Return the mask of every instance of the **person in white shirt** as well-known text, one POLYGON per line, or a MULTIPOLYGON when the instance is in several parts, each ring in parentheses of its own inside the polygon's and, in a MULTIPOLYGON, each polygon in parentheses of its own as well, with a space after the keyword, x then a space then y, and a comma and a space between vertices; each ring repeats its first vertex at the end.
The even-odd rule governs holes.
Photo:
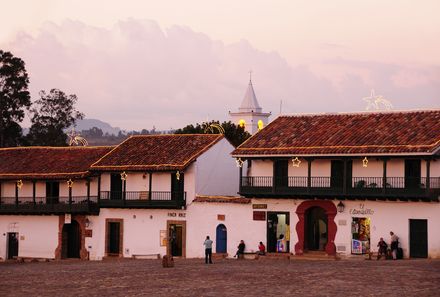
POLYGON ((203 244, 204 244, 205 248, 205 264, 212 264, 212 247, 213 241, 209 239, 211 238, 208 236, 206 236, 206 239, 203 244))
POLYGON ((397 260, 398 241, 399 239, 397 235, 395 235, 391 230, 390 234, 391 238, 391 245, 390 245, 392 253, 393 260, 397 260))

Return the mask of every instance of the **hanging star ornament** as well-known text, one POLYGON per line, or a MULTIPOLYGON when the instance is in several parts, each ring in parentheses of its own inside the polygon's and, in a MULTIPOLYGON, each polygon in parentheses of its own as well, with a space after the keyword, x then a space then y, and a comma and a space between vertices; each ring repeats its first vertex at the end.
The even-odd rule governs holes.
POLYGON ((176 173, 176 179, 179 180, 180 180, 180 173, 178 170, 176 173))
POLYGON ((121 180, 126 181, 127 177, 127 175, 125 171, 120 174, 121 176, 121 180))
POLYGON ((67 182, 67 186, 70 188, 72 188, 73 184, 73 182, 70 178, 67 182))
POLYGON ((376 90, 372 89, 369 97, 364 97, 363 100, 367 102, 366 110, 379 110, 383 109, 384 110, 390 110, 394 107, 393 106, 390 101, 386 99, 381 95, 375 95, 375 91, 376 90))
POLYGON ((18 180, 16 184, 17 186, 17 188, 21 189, 23 185, 23 181, 22 180, 18 180))
POLYGON ((292 163, 293 167, 300 167, 301 161, 298 157, 294 157, 296 158, 292 158, 292 163))
POLYGON ((369 162, 367 158, 368 157, 364 157, 363 161, 362 159, 363 165, 363 167, 368 167, 368 162, 369 162))
POLYGON ((240 167, 240 169, 243 165, 244 161, 240 158, 236 158, 236 163, 237 167, 240 167))

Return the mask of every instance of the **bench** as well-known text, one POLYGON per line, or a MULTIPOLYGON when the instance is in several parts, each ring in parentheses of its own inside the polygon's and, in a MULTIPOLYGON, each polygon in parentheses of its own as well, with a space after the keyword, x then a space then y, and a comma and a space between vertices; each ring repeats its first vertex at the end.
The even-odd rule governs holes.
POLYGON ((238 257, 238 259, 258 259, 258 254, 255 252, 244 252, 243 254, 239 254, 238 257))
POLYGON ((133 254, 132 257, 134 259, 161 259, 160 254, 133 254))

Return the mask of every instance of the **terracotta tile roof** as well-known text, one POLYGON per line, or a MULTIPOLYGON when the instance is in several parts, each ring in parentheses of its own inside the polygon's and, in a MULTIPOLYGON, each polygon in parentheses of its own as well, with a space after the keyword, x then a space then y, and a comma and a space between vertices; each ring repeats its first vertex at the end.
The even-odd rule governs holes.
POLYGON ((150 170, 159 171, 182 170, 184 169, 199 156, 208 149, 223 138, 223 135, 215 134, 177 134, 173 135, 150 135, 132 136, 118 146, 94 164, 90 169, 104 171, 120 170, 141 171, 146 171, 150 170))
POLYGON ((105 146, 100 147, 26 147, 6 148, 0 149, 0 179, 52 179, 79 178, 86 177, 89 173, 89 166, 109 151, 114 147, 105 146))
POLYGON ((246 198, 234 196, 215 196, 197 195, 195 199, 194 198, 194 202, 198 202, 219 203, 225 203, 244 204, 248 204, 252 203, 250 198, 246 198))
POLYGON ((432 110, 428 111, 390 112, 314 115, 280 116, 233 151, 232 156, 267 155, 326 155, 349 154, 355 155, 372 154, 434 154, 440 147, 440 110, 432 110))

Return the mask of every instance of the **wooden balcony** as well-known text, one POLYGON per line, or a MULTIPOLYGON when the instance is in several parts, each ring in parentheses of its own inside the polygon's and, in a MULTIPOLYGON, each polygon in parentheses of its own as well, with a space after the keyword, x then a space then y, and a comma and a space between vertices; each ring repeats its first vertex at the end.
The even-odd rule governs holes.
POLYGON ((172 209, 182 209, 186 207, 186 192, 157 191, 129 191, 123 192, 101 191, 99 202, 99 206, 102 208, 144 208, 149 209, 153 208, 172 209))
POLYGON ((62 214, 66 213, 77 214, 99 214, 99 209, 97 201, 97 196, 74 196, 70 197, 0 197, 0 214, 62 214))
POLYGON ((326 177, 281 177, 259 176, 249 177, 241 177, 240 190, 240 194, 246 197, 285 198, 297 197, 310 198, 314 197, 340 199, 405 200, 409 200, 438 201, 440 193, 440 177, 423 178, 387 177, 356 177, 349 179, 326 177))

